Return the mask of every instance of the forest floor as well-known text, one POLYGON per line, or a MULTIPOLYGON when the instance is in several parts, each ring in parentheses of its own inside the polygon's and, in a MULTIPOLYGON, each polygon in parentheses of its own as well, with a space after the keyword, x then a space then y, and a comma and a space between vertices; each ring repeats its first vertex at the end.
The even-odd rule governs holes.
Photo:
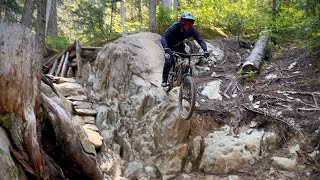
MULTIPOLYGON (((282 140, 283 147, 293 139, 297 139, 300 145, 299 156, 299 162, 306 166, 307 171, 295 172, 295 176, 299 179, 306 179, 298 177, 308 177, 308 179, 315 179, 320 173, 319 166, 320 160, 320 156, 316 155, 312 160, 309 155, 303 155, 319 150, 320 134, 319 130, 320 120, 320 67, 319 54, 310 54, 306 48, 295 47, 292 45, 283 45, 271 50, 269 54, 269 58, 263 62, 260 71, 255 74, 245 76, 238 73, 238 67, 250 53, 250 48, 240 48, 237 38, 222 38, 208 41, 219 48, 224 51, 224 59, 216 67, 205 73, 194 77, 198 88, 198 93, 197 97, 199 105, 196 110, 195 115, 201 117, 192 119, 192 137, 199 136, 204 136, 223 125, 228 125, 232 127, 235 133, 241 132, 241 127, 246 126, 255 121, 255 128, 262 128, 267 129, 274 125, 278 127, 282 140), (214 80, 221 80, 221 86, 220 91, 224 95, 222 100, 211 100, 201 94, 201 88, 207 83, 214 80), (304 174, 308 171, 307 175, 304 174)), ((270 170, 270 160, 262 159, 260 163, 255 164, 249 168, 245 168, 233 173, 245 179, 268 179, 270 174, 265 172, 270 170)))

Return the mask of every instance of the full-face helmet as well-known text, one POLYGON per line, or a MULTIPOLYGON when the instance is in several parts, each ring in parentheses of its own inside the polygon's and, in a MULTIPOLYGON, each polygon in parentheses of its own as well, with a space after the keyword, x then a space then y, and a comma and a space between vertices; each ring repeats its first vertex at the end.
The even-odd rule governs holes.
POLYGON ((180 25, 181 23, 184 27, 184 28, 188 29, 192 27, 195 21, 195 19, 193 15, 189 12, 184 12, 180 17, 180 21, 179 19, 180 25))

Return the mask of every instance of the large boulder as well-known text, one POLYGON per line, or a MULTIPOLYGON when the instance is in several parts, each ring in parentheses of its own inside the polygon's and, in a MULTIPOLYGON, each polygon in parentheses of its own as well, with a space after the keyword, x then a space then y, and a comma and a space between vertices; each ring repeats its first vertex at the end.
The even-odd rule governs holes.
POLYGON ((205 143, 205 149, 201 159, 200 165, 199 169, 206 173, 217 174, 226 174, 239 169, 245 166, 250 166, 261 158, 260 155, 260 143, 265 133, 264 131, 260 131, 253 129, 251 129, 246 132, 241 133, 238 137, 233 134, 229 126, 225 126, 225 127, 218 131, 216 131, 210 134, 204 139, 205 143))
MULTIPOLYGON (((138 159, 145 161, 146 165, 157 166, 161 169, 161 165, 171 161, 159 161, 159 157, 161 157, 169 152, 177 152, 177 147, 183 144, 190 131, 190 121, 183 120, 179 117, 178 102, 178 89, 176 88, 169 93, 165 93, 160 84, 162 79, 163 59, 163 49, 160 44, 160 35, 152 33, 145 32, 124 36, 113 42, 106 44, 99 53, 95 62, 86 64, 85 67, 90 72, 83 76, 88 89, 89 98, 96 102, 93 106, 97 110, 96 123, 108 147, 116 152, 118 147, 114 144, 119 144, 121 150, 120 154, 125 161, 132 162, 138 159)), ((187 151, 183 151, 184 153, 170 153, 170 158, 178 160, 173 162, 173 164, 179 163, 187 155, 187 151)), ((159 172, 166 173, 172 173, 179 172, 181 167, 174 168, 168 167, 159 172)))

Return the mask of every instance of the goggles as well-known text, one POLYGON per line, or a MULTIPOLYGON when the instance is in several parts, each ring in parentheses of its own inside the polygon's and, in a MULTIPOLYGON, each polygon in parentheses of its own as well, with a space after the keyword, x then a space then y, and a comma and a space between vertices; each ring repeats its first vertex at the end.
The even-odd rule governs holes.
POLYGON ((186 21, 184 25, 184 27, 188 29, 192 27, 193 26, 193 22, 186 21))
POLYGON ((184 28, 188 29, 192 27, 194 22, 190 21, 187 21, 183 19, 180 19, 180 23, 184 26, 184 28))

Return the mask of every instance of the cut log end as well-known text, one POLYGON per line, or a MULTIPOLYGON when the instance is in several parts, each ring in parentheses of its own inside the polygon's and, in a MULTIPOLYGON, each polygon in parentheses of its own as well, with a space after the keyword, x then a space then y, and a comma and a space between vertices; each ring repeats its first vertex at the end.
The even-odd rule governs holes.
POLYGON ((255 66, 252 64, 245 64, 247 65, 243 65, 242 70, 245 72, 255 71, 259 71, 259 69, 255 66))

